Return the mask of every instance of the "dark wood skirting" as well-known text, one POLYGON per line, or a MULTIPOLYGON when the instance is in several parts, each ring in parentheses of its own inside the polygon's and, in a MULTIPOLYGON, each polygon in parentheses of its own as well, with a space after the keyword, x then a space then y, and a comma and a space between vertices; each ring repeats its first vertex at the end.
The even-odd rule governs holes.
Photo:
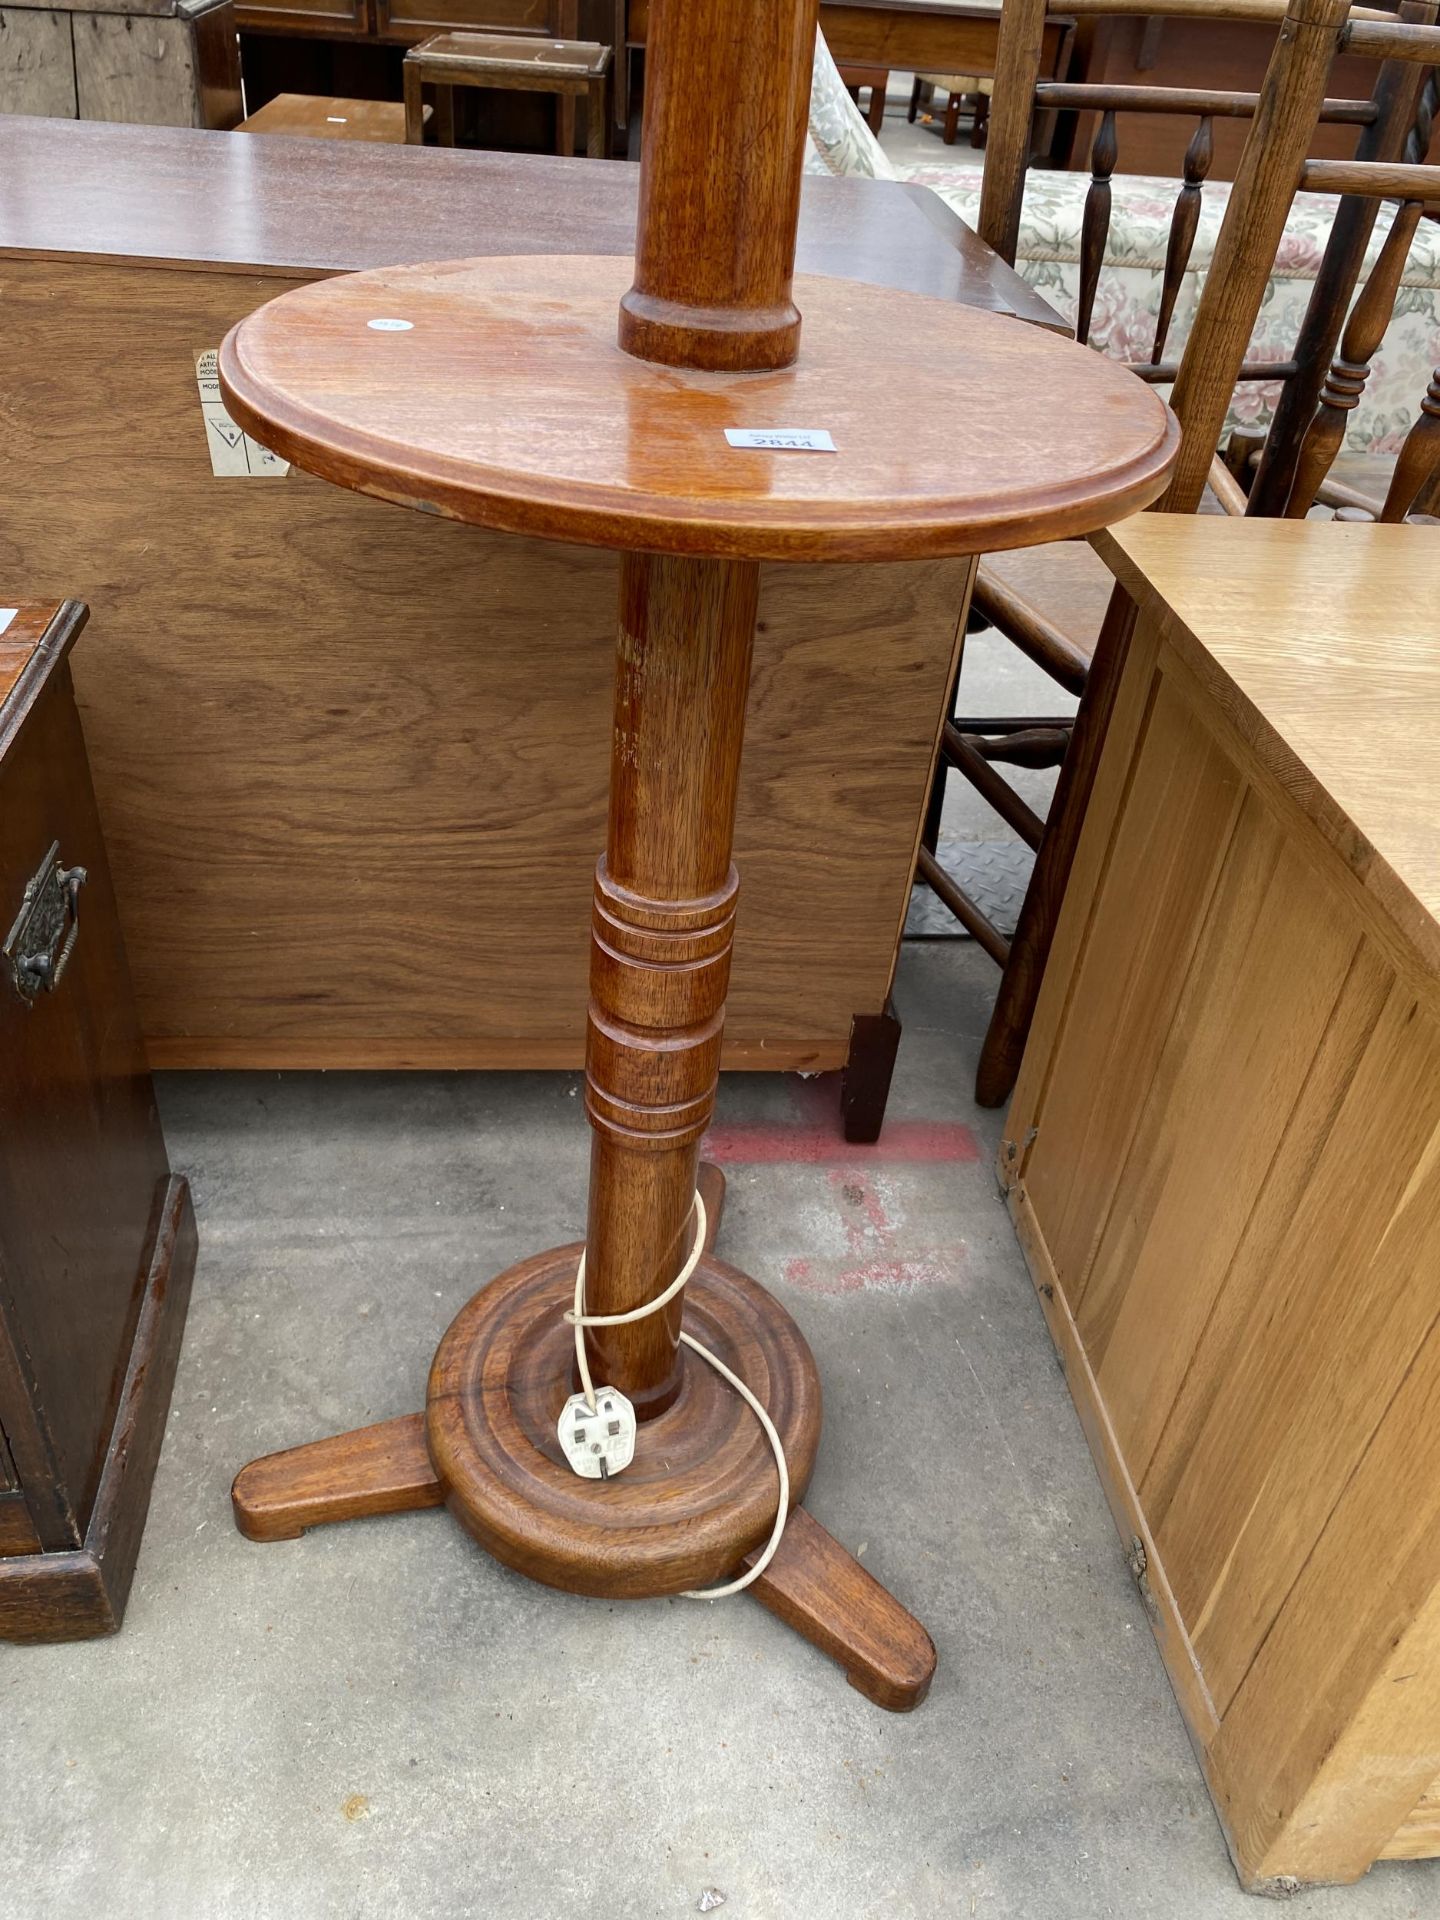
POLYGON ((0 1639, 31 1644, 95 1637, 119 1631, 129 1595, 172 1390, 197 1252, 196 1225, 187 1180, 172 1174, 163 1190, 145 1289, 116 1418, 82 1548, 0 1559, 0 1639))

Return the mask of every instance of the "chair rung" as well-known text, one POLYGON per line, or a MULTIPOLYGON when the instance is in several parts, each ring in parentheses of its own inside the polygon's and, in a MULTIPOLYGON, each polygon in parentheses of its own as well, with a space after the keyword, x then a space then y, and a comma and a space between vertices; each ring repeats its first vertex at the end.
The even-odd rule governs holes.
MULTIPOLYGON (((1237 381, 1286 381, 1298 372, 1298 363, 1292 360, 1277 362, 1249 362, 1242 364, 1236 375, 1237 381)), ((1178 376, 1179 361, 1157 362, 1127 362, 1128 369, 1139 378, 1149 384, 1172 384, 1178 376)))
POLYGON ((1038 850, 1044 831, 1043 821, 977 749, 975 745, 951 723, 946 722, 942 736, 943 749, 948 763, 966 777, 997 814, 1034 850, 1038 850))
MULTIPOLYGON (((1132 82, 1106 84, 1040 81, 1034 89, 1037 107, 1075 111, 1122 111, 1218 117, 1251 117, 1255 112, 1261 96, 1255 92, 1138 85, 1132 82)), ((1317 117, 1327 123, 1368 125, 1375 121, 1378 112, 1373 100, 1326 98, 1317 117)))
POLYGON ((1070 638, 981 561, 977 571, 972 598, 974 605, 1014 644, 1061 685, 1078 696, 1083 690, 1090 666, 1087 656, 1070 638))
POLYGON ((984 761, 1041 770, 1059 766, 1069 745, 1073 722, 1059 721, 1046 724, 1037 723, 1027 728, 993 734, 988 721, 983 719, 954 723, 956 729, 984 761))
POLYGON ((929 850, 922 846, 917 855, 917 873, 947 908, 1000 967, 1008 963, 1010 945, 976 904, 955 882, 929 850))

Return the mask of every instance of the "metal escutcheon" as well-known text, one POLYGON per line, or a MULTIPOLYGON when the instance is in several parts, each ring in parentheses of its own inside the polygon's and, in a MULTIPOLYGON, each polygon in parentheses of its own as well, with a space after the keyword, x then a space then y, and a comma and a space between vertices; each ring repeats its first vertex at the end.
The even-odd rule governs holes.
POLYGON ((78 895, 88 875, 83 867, 64 868, 59 861, 59 841, 53 842, 39 869, 26 886, 21 907, 4 944, 3 957, 12 985, 27 1005, 32 1005, 40 993, 57 988, 78 937, 78 895))

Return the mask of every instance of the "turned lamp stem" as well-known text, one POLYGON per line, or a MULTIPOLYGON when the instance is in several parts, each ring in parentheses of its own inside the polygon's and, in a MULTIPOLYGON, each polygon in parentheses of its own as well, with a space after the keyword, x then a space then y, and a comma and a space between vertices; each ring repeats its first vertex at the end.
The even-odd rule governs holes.
MULTIPOLYGON (((586 1110, 594 1131, 587 1239, 587 1308, 595 1314, 626 1313, 656 1298, 674 1279, 691 1248, 700 1141, 713 1113, 738 885, 731 850, 758 584, 757 563, 628 554, 621 559, 620 610, 607 846, 595 878, 587 1054, 586 1110)), ((586 1331, 592 1377, 627 1394, 642 1421, 664 1410, 679 1392, 682 1293, 662 1312, 630 1325, 586 1331)))
MULTIPOLYGON (((655 1299, 677 1275, 690 1247, 700 1140, 714 1107, 738 883, 730 857, 758 583, 756 563, 623 554, 607 852, 596 873, 587 1051, 587 1114, 594 1129, 587 1236, 587 1308, 594 1314, 626 1313, 655 1299)), ((636 358, 686 369, 737 372, 783 368, 797 357, 801 318, 791 296, 818 0, 654 0, 650 27, 634 283, 620 303, 618 344, 636 358)), ((681 1294, 663 1311, 629 1325, 586 1330, 586 1355, 594 1377, 629 1396, 642 1422, 672 1405, 682 1383, 681 1294)))
POLYGON ((791 296, 818 0, 654 0, 650 15, 634 284, 620 302, 619 345, 637 358, 690 369, 737 372, 785 368, 797 355, 801 318, 791 296))

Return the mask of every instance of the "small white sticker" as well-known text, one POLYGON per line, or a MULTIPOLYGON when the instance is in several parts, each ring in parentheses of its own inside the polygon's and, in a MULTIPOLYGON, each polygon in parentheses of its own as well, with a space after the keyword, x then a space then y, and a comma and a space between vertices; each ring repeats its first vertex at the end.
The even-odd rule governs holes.
POLYGON ((196 376, 213 477, 284 477, 289 471, 289 464, 245 433, 230 417, 224 405, 218 378, 218 349, 208 349, 195 353, 196 376))
POLYGON ((837 451, 831 434, 827 430, 778 429, 725 429, 725 436, 730 446, 736 448, 778 451, 801 451, 833 453, 837 451))
POLYGON ((18 615, 18 608, 0 608, 0 634, 4 633, 18 615))
POLYGON ((340 116, 330 115, 326 117, 328 124, 348 124, 348 116, 340 116))
POLYGON ((400 332, 413 330, 413 323, 407 320, 399 318, 380 317, 371 319, 366 323, 370 330, 384 332, 400 332))

